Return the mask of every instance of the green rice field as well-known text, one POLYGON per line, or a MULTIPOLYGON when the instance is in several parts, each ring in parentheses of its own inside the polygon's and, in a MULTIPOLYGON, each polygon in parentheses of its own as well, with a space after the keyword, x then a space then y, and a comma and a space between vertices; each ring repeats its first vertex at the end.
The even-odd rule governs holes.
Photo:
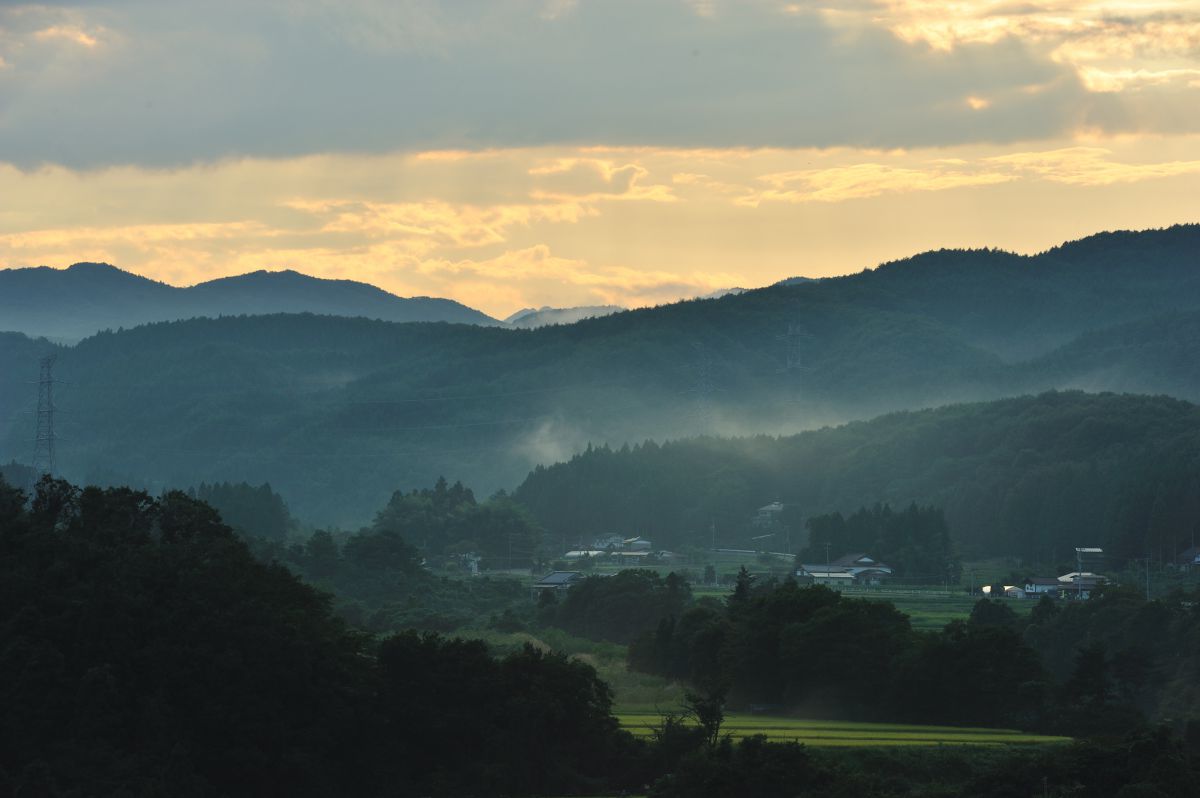
MULTIPOLYGON (((760 734, 775 742, 793 741, 817 747, 887 747, 961 745, 983 746, 1052 744, 1069 742, 1070 738, 1030 734, 1008 729, 1001 729, 811 720, 773 716, 729 713, 722 726, 722 733, 736 739, 760 734)), ((624 712, 617 715, 622 726, 638 736, 650 736, 660 723, 661 715, 656 712, 624 712)))

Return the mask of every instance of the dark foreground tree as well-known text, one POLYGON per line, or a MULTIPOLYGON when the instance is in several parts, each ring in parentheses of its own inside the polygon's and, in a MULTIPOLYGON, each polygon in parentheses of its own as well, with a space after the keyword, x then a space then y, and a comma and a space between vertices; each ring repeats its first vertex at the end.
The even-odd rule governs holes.
POLYGON ((309 796, 531 794, 619 786, 615 761, 637 761, 637 745, 612 719, 609 691, 588 665, 528 649, 494 660, 482 644, 407 634, 378 643, 349 629, 330 612, 330 597, 303 584, 282 566, 259 563, 210 507, 177 492, 158 499, 127 489, 82 489, 47 478, 27 510, 21 493, 0 483, 0 795, 309 796))

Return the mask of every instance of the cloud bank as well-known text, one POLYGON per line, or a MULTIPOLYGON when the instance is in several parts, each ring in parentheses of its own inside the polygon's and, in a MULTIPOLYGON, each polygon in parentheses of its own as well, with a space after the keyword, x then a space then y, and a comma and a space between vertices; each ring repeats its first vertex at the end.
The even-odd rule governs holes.
MULTIPOLYGON (((241 157, 292 158, 310 154, 569 146, 908 148, 1069 138, 1081 132, 1177 134, 1200 131, 1200 8, 1178 0, 961 3, 938 0, 859 0, 846 3, 648 0, 459 0, 274 0, 202 3, 100 0, 76 3, 0 4, 0 159, 28 169, 48 162, 82 169, 124 164, 163 167, 241 157)), ((641 179, 633 173, 597 174, 614 186, 641 179)))

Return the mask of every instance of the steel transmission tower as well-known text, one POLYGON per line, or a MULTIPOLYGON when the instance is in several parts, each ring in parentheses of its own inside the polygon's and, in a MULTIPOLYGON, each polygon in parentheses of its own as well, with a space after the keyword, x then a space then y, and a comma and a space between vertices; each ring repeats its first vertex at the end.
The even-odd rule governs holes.
POLYGON ((40 375, 38 385, 38 401, 35 450, 32 464, 36 479, 45 474, 54 475, 56 470, 55 455, 55 445, 56 437, 54 423, 55 408, 54 399, 54 388, 55 382, 52 371, 57 356, 51 355, 40 359, 40 375))
POLYGON ((693 343, 696 359, 693 370, 694 381, 691 387, 685 392, 693 398, 692 421, 695 431, 691 434, 712 434, 715 421, 715 411, 714 394, 717 389, 714 377, 715 370, 713 360, 707 348, 698 343, 693 343))
POLYGON ((801 372, 810 369, 805 363, 804 350, 807 344, 811 342, 813 336, 806 331, 802 325, 789 323, 786 334, 778 336, 779 340, 783 341, 785 345, 785 364, 782 372, 801 372))

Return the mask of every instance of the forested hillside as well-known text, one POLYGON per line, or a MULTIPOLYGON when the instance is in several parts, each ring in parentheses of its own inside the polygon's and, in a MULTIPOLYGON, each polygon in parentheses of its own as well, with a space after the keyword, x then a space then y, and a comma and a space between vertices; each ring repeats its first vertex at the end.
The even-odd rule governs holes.
POLYGON ((587 794, 606 784, 615 790, 634 784, 640 770, 629 758, 640 750, 610 714, 611 692, 589 665, 528 647, 497 660, 480 641, 448 640, 412 632, 381 639, 350 629, 330 612, 330 598, 304 584, 281 566, 261 564, 209 506, 174 491, 158 499, 127 489, 79 488, 46 479, 31 502, 0 479, 0 738, 0 795, 306 796, 587 794))
POLYGON ((71 348, 14 336, 0 336, 5 379, 0 389, 0 461, 30 459, 38 355, 58 351, 60 465, 67 477, 161 489, 217 481, 270 482, 304 520, 358 526, 395 490, 430 484, 439 474, 471 484, 485 493, 517 484, 532 466, 559 461, 588 446, 693 436, 789 433, 900 410, 1064 388, 1168 393, 1200 400, 1200 377, 1189 355, 1200 332, 1200 225, 1158 231, 1099 235, 1031 258, 991 251, 937 251, 843 278, 787 284, 712 300, 686 302, 531 331, 444 324, 404 324, 311 315, 250 316, 162 323, 94 336, 71 348))
POLYGON ((646 535, 665 548, 716 543, 749 547, 755 508, 779 500, 787 506, 782 520, 796 540, 803 540, 805 519, 834 511, 849 512, 884 501, 898 508, 913 502, 943 507, 952 537, 966 556, 1006 555, 1049 564, 1069 560, 1074 546, 1102 546, 1117 559, 1148 556, 1167 559, 1192 543, 1200 515, 1200 408, 1170 398, 1069 392, 893 414, 871 421, 784 437, 704 438, 615 449, 593 448, 565 463, 535 470, 514 494, 552 534, 572 534, 583 540, 611 532, 646 535))

